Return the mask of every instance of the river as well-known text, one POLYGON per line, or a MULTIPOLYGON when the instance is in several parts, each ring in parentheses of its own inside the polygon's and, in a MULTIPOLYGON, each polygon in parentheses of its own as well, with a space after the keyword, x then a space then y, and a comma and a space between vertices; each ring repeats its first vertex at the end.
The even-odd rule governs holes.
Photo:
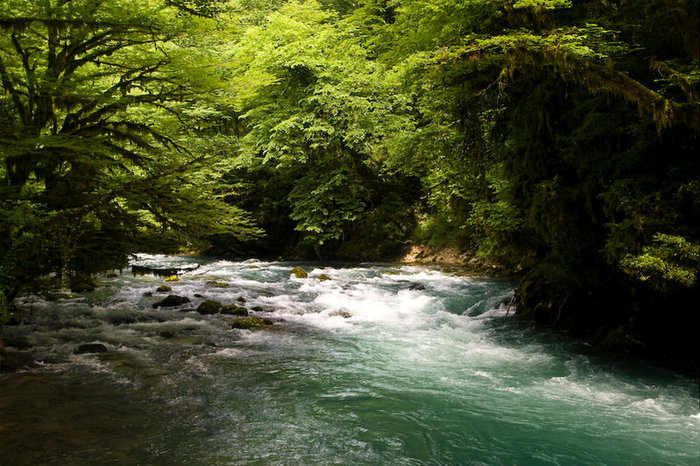
POLYGON ((506 307, 513 285, 502 279, 461 276, 452 271, 411 266, 371 264, 304 264, 254 261, 234 262, 185 257, 138 255, 135 266, 190 268, 168 283, 173 294, 190 297, 191 303, 174 308, 152 308, 166 293, 155 292, 164 277, 125 273, 100 276, 101 287, 92 292, 47 299, 32 295, 20 298, 21 310, 4 332, 11 358, 21 369, 0 375, 0 462, 1 466, 49 464, 250 465, 700 465, 700 411, 697 379, 692 375, 647 364, 603 357, 579 341, 518 324, 506 307), (232 329, 233 316, 201 315, 191 309, 207 298, 241 305, 273 323, 263 330, 232 329), (290 270, 299 264, 309 271, 309 278, 290 277, 290 270), (80 344, 99 343, 101 352, 78 353, 80 344))

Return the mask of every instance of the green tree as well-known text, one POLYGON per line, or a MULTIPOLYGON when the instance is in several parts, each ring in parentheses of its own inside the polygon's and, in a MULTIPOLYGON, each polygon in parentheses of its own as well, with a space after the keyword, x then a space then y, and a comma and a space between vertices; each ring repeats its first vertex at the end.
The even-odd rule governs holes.
POLYGON ((53 0, 49 1, 13 0, 4 3, 0 16, 0 170, 3 287, 9 300, 20 286, 40 275, 54 273, 62 282, 105 269, 124 266, 126 254, 138 248, 200 240, 211 234, 232 231, 242 235, 256 234, 241 211, 220 200, 226 191, 216 181, 223 148, 212 149, 217 141, 197 142, 197 133, 205 125, 212 106, 196 97, 203 92, 212 93, 217 82, 210 77, 216 58, 216 48, 211 46, 212 21, 190 15, 160 0, 134 1, 53 0))
MULTIPOLYGON (((373 213, 384 208, 380 177, 392 178, 387 172, 380 175, 382 164, 381 142, 385 135, 395 130, 404 120, 397 110, 403 102, 383 78, 383 68, 369 58, 348 24, 340 21, 334 12, 323 10, 317 2, 294 2, 286 5, 267 17, 263 24, 248 29, 235 48, 232 60, 232 94, 248 130, 241 139, 241 151, 253 171, 259 167, 298 168, 288 172, 296 177, 286 198, 303 247, 320 253, 322 246, 333 250, 351 241, 357 225, 375 217, 373 213)), ((412 221, 411 208, 397 209, 391 218, 376 219, 377 224, 368 227, 385 231, 395 246, 404 239, 408 228, 394 226, 412 221)))

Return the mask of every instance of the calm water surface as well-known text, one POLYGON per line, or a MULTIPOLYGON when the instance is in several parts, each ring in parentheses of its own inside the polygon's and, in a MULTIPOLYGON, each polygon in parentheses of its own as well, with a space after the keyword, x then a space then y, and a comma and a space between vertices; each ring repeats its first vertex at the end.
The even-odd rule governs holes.
POLYGON ((700 465, 700 413, 697 378, 666 370, 594 357, 581 343, 523 328, 508 318, 504 304, 513 289, 507 281, 461 276, 419 267, 372 265, 350 266, 306 264, 309 279, 290 278, 291 263, 209 261, 195 258, 139 255, 134 264, 156 267, 198 267, 180 275, 180 281, 168 283, 175 294, 191 297, 192 303, 175 309, 151 308, 164 294, 152 293, 164 280, 154 275, 103 277, 97 291, 51 301, 34 296, 24 298, 15 323, 4 330, 11 357, 25 369, 0 375, 0 465, 68 464, 241 465, 700 465), (231 329, 232 316, 199 315, 191 309, 207 298, 246 305, 256 315, 276 322, 267 330, 254 331, 231 329), (100 343, 108 350, 103 353, 75 354, 82 343, 100 343))

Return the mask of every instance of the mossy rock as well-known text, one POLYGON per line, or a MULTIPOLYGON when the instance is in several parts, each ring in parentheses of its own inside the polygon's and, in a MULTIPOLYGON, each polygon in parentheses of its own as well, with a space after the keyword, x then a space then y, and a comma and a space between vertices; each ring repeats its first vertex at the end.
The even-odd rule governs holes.
POLYGON ((210 281, 206 283, 208 286, 218 288, 225 288, 229 287, 229 284, 225 282, 210 281))
POLYGON ((161 285, 155 290, 158 292, 168 292, 172 291, 172 288, 170 286, 166 285, 161 285))
POLYGON ((201 314, 215 314, 219 312, 222 308, 222 304, 218 301, 214 300, 207 300, 198 305, 197 312, 201 314))
POLYGON ((243 297, 242 296, 237 298, 237 301, 242 303, 246 303, 248 301, 243 297))
POLYGON ((321 281, 323 281, 332 280, 330 279, 332 278, 325 274, 321 274, 316 277, 316 278, 321 281))
POLYGON ((293 275, 297 277, 298 278, 307 278, 308 274, 303 268, 299 267, 294 267, 290 272, 290 276, 293 275))
POLYGON ((165 307, 173 307, 181 305, 190 302, 190 298, 174 295, 168 295, 167 297, 160 301, 153 304, 152 308, 165 307))
POLYGON ((164 280, 167 282, 179 281, 179 277, 177 275, 173 275, 168 277, 164 280))
POLYGON ((222 307, 221 310, 221 314, 229 315, 233 315, 248 316, 248 311, 246 308, 238 306, 234 304, 230 304, 222 307))
POLYGON ((237 329, 255 329, 264 328, 270 325, 260 319, 256 317, 249 316, 247 317, 241 317, 235 320, 232 324, 232 328, 237 329))

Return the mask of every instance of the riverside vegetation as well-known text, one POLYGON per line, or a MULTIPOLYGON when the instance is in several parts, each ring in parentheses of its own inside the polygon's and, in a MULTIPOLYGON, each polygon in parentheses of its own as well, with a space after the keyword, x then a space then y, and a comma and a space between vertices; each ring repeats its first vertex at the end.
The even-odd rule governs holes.
POLYGON ((90 289, 93 274, 125 267, 129 253, 195 251, 234 256, 376 260, 396 257, 408 244, 455 248, 519 276, 516 307, 521 316, 574 332, 596 344, 633 354, 669 355, 690 361, 695 355, 700 188, 698 156, 698 6, 695 0, 514 0, 353 0, 4 0, 0 16, 0 332, 20 291, 36 289, 49 276, 62 288, 90 289))

